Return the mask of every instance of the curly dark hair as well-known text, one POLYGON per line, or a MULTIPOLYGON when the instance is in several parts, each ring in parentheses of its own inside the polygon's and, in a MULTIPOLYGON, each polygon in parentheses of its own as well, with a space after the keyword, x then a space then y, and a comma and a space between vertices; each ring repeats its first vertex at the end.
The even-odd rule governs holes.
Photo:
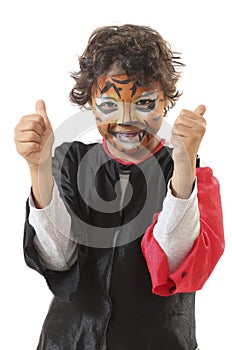
POLYGON ((173 52, 170 47, 169 43, 166 42, 158 32, 149 27, 129 24, 118 26, 106 26, 98 28, 93 32, 89 39, 87 47, 82 56, 79 57, 79 62, 80 70, 71 74, 76 83, 70 93, 70 101, 84 107, 91 102, 92 93, 98 77, 105 75, 113 66, 116 67, 118 72, 126 74, 132 79, 137 81, 140 86, 149 86, 153 82, 160 82, 165 96, 169 101, 168 105, 165 109, 165 113, 174 106, 181 93, 176 89, 177 82, 180 77, 181 72, 175 69, 184 66, 180 61, 179 53, 173 52))

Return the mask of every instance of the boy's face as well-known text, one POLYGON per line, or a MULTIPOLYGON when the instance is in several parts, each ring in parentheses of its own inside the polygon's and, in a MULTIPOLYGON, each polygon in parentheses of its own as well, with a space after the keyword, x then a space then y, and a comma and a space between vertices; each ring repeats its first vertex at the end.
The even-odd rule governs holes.
POLYGON ((159 83, 155 83, 153 88, 137 86, 137 82, 131 80, 125 75, 110 75, 99 77, 97 81, 97 89, 93 95, 92 100, 92 105, 98 129, 102 136, 113 149, 122 152, 131 154, 139 151, 145 148, 150 151, 153 151, 157 142, 155 136, 159 129, 162 123, 162 119, 166 102, 164 98, 163 92, 159 83))

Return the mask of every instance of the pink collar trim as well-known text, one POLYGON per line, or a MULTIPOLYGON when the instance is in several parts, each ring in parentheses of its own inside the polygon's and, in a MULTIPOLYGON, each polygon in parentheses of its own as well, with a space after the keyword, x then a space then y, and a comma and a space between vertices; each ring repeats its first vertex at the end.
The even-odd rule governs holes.
POLYGON ((124 165, 138 164, 148 159, 158 152, 164 145, 166 141, 164 138, 163 138, 153 152, 151 153, 146 157, 142 158, 142 159, 136 162, 129 161, 127 162, 120 159, 112 155, 109 151, 107 147, 106 141, 104 138, 102 141, 102 145, 103 149, 108 156, 109 156, 118 162, 124 165))

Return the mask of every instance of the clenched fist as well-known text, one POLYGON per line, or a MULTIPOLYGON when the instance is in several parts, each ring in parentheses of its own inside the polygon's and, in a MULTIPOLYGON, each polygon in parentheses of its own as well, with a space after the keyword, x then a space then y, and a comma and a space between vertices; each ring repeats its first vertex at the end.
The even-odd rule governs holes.
POLYGON ((36 103, 36 113, 22 117, 20 121, 15 128, 15 142, 17 151, 28 163, 30 171, 32 184, 32 193, 35 205, 38 208, 43 208, 50 203, 52 196, 53 182, 54 184, 52 173, 52 147, 54 140, 54 136, 51 124, 48 118, 45 104, 43 100, 38 100, 36 103))
POLYGON ((52 155, 52 146, 54 141, 54 137, 52 127, 47 115, 46 108, 45 104, 43 100, 38 100, 35 107, 36 113, 22 117, 20 121, 15 128, 15 140, 16 148, 19 154, 27 161, 29 166, 38 166, 43 163, 51 159, 52 155))
POLYGON ((186 110, 182 110, 179 116, 176 120, 173 126, 172 133, 173 154, 172 155, 174 163, 174 171, 172 181, 172 191, 175 196, 182 198, 186 198, 190 195, 196 174, 196 159, 201 142, 206 130, 206 122, 203 116, 207 108, 203 105, 199 105, 195 111, 186 110))
POLYGON ((182 110, 179 116, 176 120, 173 126, 172 133, 172 139, 171 141, 174 147, 173 152, 173 157, 174 163, 179 162, 189 162, 189 160, 191 164, 196 161, 196 157, 200 146, 201 141, 205 133, 206 127, 206 122, 203 116, 206 109, 204 105, 200 105, 194 112, 187 110, 182 110))

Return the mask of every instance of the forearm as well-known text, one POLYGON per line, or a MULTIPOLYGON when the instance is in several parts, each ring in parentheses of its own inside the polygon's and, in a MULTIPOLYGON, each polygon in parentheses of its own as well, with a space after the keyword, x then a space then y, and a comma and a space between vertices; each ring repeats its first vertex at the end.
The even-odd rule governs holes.
POLYGON ((190 251, 196 238, 198 237, 200 230, 199 214, 197 194, 197 184, 195 184, 193 191, 189 199, 181 199, 173 197, 169 189, 167 196, 164 200, 163 209, 159 216, 158 220, 155 226, 154 225, 153 235, 165 253, 168 260, 170 273, 174 272, 183 262, 190 251))
POLYGON ((176 164, 174 162, 174 169, 171 184, 171 189, 173 196, 177 197, 178 198, 185 199, 189 198, 192 192, 193 187, 196 175, 196 161, 194 158, 194 161, 190 161, 186 163, 182 163, 176 164))
POLYGON ((29 223, 34 227, 36 234, 34 238, 34 244, 42 262, 47 268, 55 270, 67 270, 77 258, 77 243, 71 239, 71 218, 61 198, 60 198, 57 186, 54 181, 54 187, 52 193, 52 199, 48 206, 42 209, 38 209, 34 207, 34 202, 31 196, 29 202, 30 206, 29 223))
POLYGON ((52 197, 52 192, 54 183, 52 173, 52 162, 50 158, 48 161, 39 165, 29 165, 29 166, 31 177, 32 192, 34 203, 36 207, 36 208, 41 209, 49 205, 50 202, 52 197))

